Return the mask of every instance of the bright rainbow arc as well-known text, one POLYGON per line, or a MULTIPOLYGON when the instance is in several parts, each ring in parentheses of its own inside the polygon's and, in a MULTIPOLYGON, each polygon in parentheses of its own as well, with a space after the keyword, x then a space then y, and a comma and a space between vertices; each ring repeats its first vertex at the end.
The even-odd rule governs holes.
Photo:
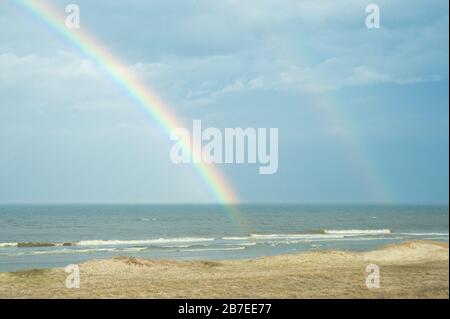
MULTIPOLYGON (((163 130, 170 134, 174 128, 183 127, 178 119, 169 111, 169 107, 164 104, 156 95, 130 72, 125 65, 115 56, 103 48, 101 44, 89 35, 80 29, 68 29, 65 25, 65 17, 48 4, 39 0, 17 0, 17 2, 80 49, 83 53, 98 64, 140 107, 154 119, 163 130)), ((194 166, 196 170, 208 187, 214 197, 219 203, 226 204, 234 204, 238 202, 238 198, 231 187, 216 167, 201 163, 195 163, 194 166)), ((186 151, 191 152, 189 145, 183 145, 186 151)))

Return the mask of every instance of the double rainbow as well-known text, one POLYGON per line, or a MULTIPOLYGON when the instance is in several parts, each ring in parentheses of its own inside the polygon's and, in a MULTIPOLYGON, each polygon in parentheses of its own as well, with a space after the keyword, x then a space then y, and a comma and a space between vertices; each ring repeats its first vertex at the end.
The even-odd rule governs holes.
MULTIPOLYGON (((183 127, 181 123, 171 111, 169 107, 147 86, 139 80, 119 58, 106 50, 102 44, 81 29, 70 29, 65 26, 65 16, 47 3, 40 0, 16 0, 20 5, 42 21, 48 26, 54 30, 79 49, 89 58, 99 65, 128 96, 141 108, 166 132, 170 134, 174 128, 183 127)), ((232 204, 238 202, 238 198, 227 181, 218 169, 214 166, 201 163, 194 164, 196 170, 208 187, 215 200, 223 204, 232 204)), ((188 145, 184 145, 185 150, 190 151, 188 145)))

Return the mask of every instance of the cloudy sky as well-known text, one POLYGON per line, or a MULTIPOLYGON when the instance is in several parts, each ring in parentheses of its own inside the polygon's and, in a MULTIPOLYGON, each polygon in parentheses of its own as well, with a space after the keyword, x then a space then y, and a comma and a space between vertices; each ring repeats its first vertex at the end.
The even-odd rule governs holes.
MULTIPOLYGON (((200 118, 205 126, 279 128, 279 169, 275 175, 259 175, 256 165, 218 165, 243 202, 392 203, 448 203, 449 183, 448 0, 376 0, 381 12, 381 29, 368 29, 365 25, 367 1, 267 0, 177 0, 132 0, 128 1, 46 0, 63 12, 68 3, 77 3, 81 10, 81 28, 103 43, 106 48, 126 62, 127 67, 158 93, 186 124, 200 118)), ((175 165, 170 160, 171 141, 97 66, 72 45, 11 0, 0 1, 0 203, 60 202, 128 202, 151 203, 211 202, 207 189, 190 165, 175 165)))

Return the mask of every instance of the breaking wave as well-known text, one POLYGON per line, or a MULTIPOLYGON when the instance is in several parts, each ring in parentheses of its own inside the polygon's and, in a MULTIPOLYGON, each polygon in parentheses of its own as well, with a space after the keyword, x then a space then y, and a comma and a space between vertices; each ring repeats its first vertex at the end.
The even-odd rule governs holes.
POLYGON ((391 234, 391 230, 389 229, 352 229, 348 230, 324 230, 324 234, 339 235, 349 236, 368 235, 370 235, 391 234))

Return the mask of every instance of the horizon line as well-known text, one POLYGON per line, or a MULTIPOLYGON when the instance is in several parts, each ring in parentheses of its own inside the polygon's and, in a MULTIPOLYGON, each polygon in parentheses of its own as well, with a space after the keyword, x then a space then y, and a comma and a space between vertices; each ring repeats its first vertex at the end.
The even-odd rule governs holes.
POLYGON ((123 205, 160 206, 180 206, 187 205, 210 206, 238 206, 261 205, 284 205, 288 206, 293 205, 321 205, 325 206, 336 205, 343 205, 356 206, 360 205, 381 206, 449 206, 450 202, 368 202, 313 202, 241 202, 233 204, 229 204, 209 202, 179 202, 175 203, 165 202, 102 202, 97 202, 0 202, 0 206, 17 205, 22 205, 26 206, 33 205, 50 205, 48 206, 66 205, 123 205))

